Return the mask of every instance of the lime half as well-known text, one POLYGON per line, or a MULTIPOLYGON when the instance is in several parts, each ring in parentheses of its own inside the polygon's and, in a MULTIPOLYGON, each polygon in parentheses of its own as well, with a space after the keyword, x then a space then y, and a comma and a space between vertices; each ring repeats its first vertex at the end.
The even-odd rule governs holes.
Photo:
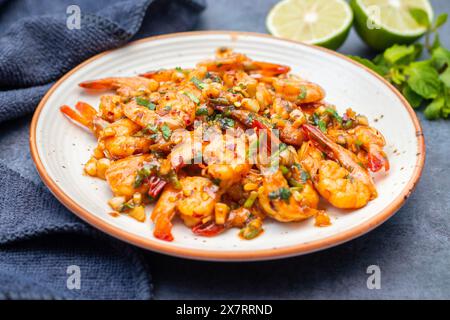
POLYGON ((266 25, 269 32, 275 36, 321 46, 331 49, 337 49, 344 43, 352 26, 353 14, 349 5, 343 0, 285 0, 280 2, 272 8, 266 19, 266 25))
POLYGON ((377 50, 384 50, 395 44, 408 44, 414 42, 426 33, 426 28, 418 24, 410 14, 410 9, 415 8, 424 10, 428 15, 431 22, 433 19, 433 10, 428 0, 351 0, 350 3, 355 15, 355 28, 362 39, 371 47, 377 50))

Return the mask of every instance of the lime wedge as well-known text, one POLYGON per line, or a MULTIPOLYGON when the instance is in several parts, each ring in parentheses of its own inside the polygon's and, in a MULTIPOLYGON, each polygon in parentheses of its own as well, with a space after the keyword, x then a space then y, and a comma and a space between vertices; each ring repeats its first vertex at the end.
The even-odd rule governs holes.
POLYGON ((395 44, 409 44, 415 41, 426 33, 426 28, 418 24, 413 18, 410 13, 410 9, 415 8, 424 10, 428 15, 431 22, 433 19, 433 10, 428 0, 351 0, 350 4, 354 12, 355 18, 355 28, 362 39, 371 47, 377 50, 384 50, 395 44))
POLYGON ((266 19, 266 25, 269 32, 275 36, 321 46, 333 49, 339 48, 345 41, 349 33, 353 19, 353 14, 349 5, 343 0, 285 0, 280 2, 272 8, 266 19))

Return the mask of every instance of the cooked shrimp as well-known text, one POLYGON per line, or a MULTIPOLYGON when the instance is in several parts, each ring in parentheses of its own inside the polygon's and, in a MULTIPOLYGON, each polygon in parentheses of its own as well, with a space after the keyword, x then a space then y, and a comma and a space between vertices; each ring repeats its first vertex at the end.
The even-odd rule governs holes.
POLYGON ((272 130, 272 125, 268 120, 263 118, 253 112, 246 110, 238 109, 234 109, 229 111, 232 117, 237 120, 244 124, 247 128, 262 129, 268 131, 265 133, 269 134, 269 140, 272 139, 274 144, 278 144, 280 140, 285 143, 290 144, 296 146, 301 146, 304 140, 304 133, 300 130, 291 122, 287 120, 283 122, 283 124, 277 121, 274 127, 279 130, 279 141, 273 133, 272 130))
POLYGON ((180 213, 181 218, 194 219, 199 222, 211 216, 214 210, 214 206, 218 199, 217 194, 219 188, 215 185, 208 178, 200 177, 187 177, 179 180, 182 188, 183 196, 179 202, 177 207, 180 213))
POLYGON ((152 219, 155 223, 155 229, 154 234, 157 238, 168 241, 174 240, 171 234, 172 225, 171 221, 176 211, 180 213, 180 216, 188 226, 194 226, 200 223, 206 219, 211 219, 215 204, 218 198, 217 194, 218 188, 209 179, 201 177, 187 177, 180 179, 181 190, 177 190, 172 186, 166 186, 153 211, 152 215, 152 219))
POLYGON ((155 225, 154 230, 154 236, 159 239, 166 241, 173 241, 174 238, 171 231, 172 229, 172 220, 176 212, 178 202, 182 195, 181 190, 177 190, 171 185, 167 185, 161 195, 152 212, 151 218, 155 225))
POLYGON ((243 134, 235 133, 228 133, 224 135, 216 133, 217 134, 210 134, 209 143, 204 147, 203 154, 207 164, 206 173, 219 183, 220 187, 225 190, 234 184, 239 182, 242 178, 246 176, 251 169, 251 165, 246 161, 245 157, 235 156, 239 155, 243 156, 247 145, 247 137, 243 134))
POLYGON ((104 129, 99 132, 99 149, 104 151, 108 158, 113 159, 121 159, 136 154, 140 154, 148 152, 152 141, 145 137, 137 137, 133 135, 140 131, 141 127, 130 120, 125 118, 108 125, 104 129))
POLYGON ((308 81, 289 78, 285 79, 280 78, 273 81, 273 85, 277 94, 281 95, 283 99, 300 104, 309 103, 319 102, 325 98, 325 91, 318 85, 308 81))
POLYGON ((160 126, 164 124, 168 126, 172 130, 183 128, 193 123, 195 116, 196 107, 192 100, 184 94, 180 94, 171 92, 165 95, 161 100, 165 104, 156 106, 154 111, 144 106, 139 105, 135 100, 133 100, 123 106, 123 111, 126 117, 140 125, 141 127, 152 126, 160 126))
POLYGON ((104 129, 109 123, 98 116, 97 117, 97 112, 93 107, 86 103, 82 102, 78 102, 75 107, 75 110, 66 105, 60 106, 60 111, 65 115, 79 124, 85 127, 93 132, 96 137, 99 135, 100 131, 104 129))
POLYGON ((192 70, 188 69, 180 69, 176 68, 178 69, 163 69, 154 71, 150 71, 145 73, 139 76, 151 79, 152 79, 158 82, 170 82, 168 81, 178 82, 182 81, 186 79, 186 75, 192 70))
POLYGON ((99 113, 98 114, 101 118, 109 122, 113 122, 123 118, 124 114, 123 115, 122 97, 115 95, 103 95, 100 99, 99 113))
POLYGON ((314 144, 306 143, 299 152, 303 164, 310 174, 315 187, 320 194, 335 207, 347 209, 356 209, 364 206, 371 200, 377 197, 377 193, 372 179, 367 171, 359 165, 356 157, 353 153, 333 142, 315 127, 308 125, 302 126, 308 134, 314 144), (324 151, 328 157, 336 161, 324 159, 321 150, 324 151))
POLYGON ((73 120, 93 131, 94 131, 94 119, 97 115, 97 111, 93 107, 86 103, 82 102, 78 102, 75 107, 76 111, 66 105, 61 106, 60 109, 61 112, 73 120))
POLYGON ((379 131, 372 127, 366 126, 357 126, 357 127, 349 131, 349 133, 354 134, 357 140, 356 141, 361 144, 362 148, 366 150, 368 154, 368 167, 372 172, 376 172, 384 167, 385 171, 389 171, 390 165, 386 154, 383 149, 386 144, 385 140, 383 136, 379 131))
POLYGON ((384 138, 379 131, 372 127, 360 125, 348 130, 338 129, 332 129, 328 130, 327 135, 334 141, 355 153, 362 161, 365 166, 372 172, 376 172, 380 170, 384 167, 385 171, 389 171, 389 161, 386 154, 383 149, 386 143, 384 138))
POLYGON ((290 67, 273 63, 254 61, 250 59, 244 54, 236 53, 227 48, 220 48, 217 52, 217 58, 214 60, 207 60, 198 64, 197 67, 206 67, 207 71, 219 72, 223 72, 231 70, 244 70, 252 74, 258 74, 269 77, 287 73, 290 71, 290 67))
POLYGON ((312 188, 306 188, 301 192, 302 196, 302 199, 295 199, 292 195, 291 191, 287 182, 280 171, 275 172, 277 173, 263 175, 263 185, 259 192, 258 200, 261 207, 266 214, 278 221, 285 222, 302 221, 314 215, 316 211, 318 200, 312 188))
POLYGON ((266 218, 284 222, 297 222, 316 216, 316 226, 327 226, 332 222, 319 205, 320 196, 336 207, 350 209, 360 208, 378 196, 374 183, 368 171, 389 170, 389 163, 383 149, 386 143, 380 132, 369 126, 368 118, 349 109, 341 116, 335 106, 325 101, 325 91, 318 85, 290 73, 290 67, 270 62, 254 61, 244 54, 226 48, 218 48, 215 59, 200 62, 193 68, 177 68, 153 71, 134 77, 113 77, 84 82, 79 85, 88 90, 113 91, 101 97, 98 111, 86 103, 80 102, 73 108, 62 106, 60 112, 91 131, 97 140, 97 145, 83 169, 87 175, 106 180, 115 196, 107 202, 115 212, 125 213, 141 222, 146 220, 145 205, 156 202, 151 219, 155 225, 154 237, 172 242, 172 220, 176 216, 198 236, 214 236, 233 228, 240 228, 239 236, 248 241, 263 233, 263 224, 266 218))
POLYGON ((133 156, 113 162, 105 174, 107 182, 110 186, 112 191, 115 196, 123 196, 127 199, 129 199, 137 192, 145 195, 148 191, 148 185, 144 184, 136 186, 136 180, 139 170, 145 165, 143 164, 151 162, 155 159, 152 155, 146 154, 148 155, 133 156))
POLYGON ((139 95, 139 93, 148 93, 157 90, 159 86, 158 82, 152 79, 148 79, 144 77, 110 77, 112 78, 107 78, 87 81, 80 83, 79 86, 85 89, 99 91, 116 90, 118 95, 128 97, 128 96, 139 95))

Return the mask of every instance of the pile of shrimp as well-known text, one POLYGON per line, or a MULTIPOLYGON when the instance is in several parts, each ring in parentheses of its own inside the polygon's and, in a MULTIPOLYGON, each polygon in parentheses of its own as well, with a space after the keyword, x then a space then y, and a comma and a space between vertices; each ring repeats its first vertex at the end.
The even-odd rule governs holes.
POLYGON ((192 69, 177 68, 153 71, 134 77, 108 78, 84 82, 79 86, 92 93, 110 91, 101 97, 98 111, 87 103, 79 102, 74 109, 62 105, 61 112, 93 133, 98 143, 84 169, 88 175, 106 180, 114 196, 108 201, 114 215, 125 214, 141 222, 146 220, 146 205, 154 204, 151 219, 154 225, 154 237, 172 242, 173 218, 178 217, 198 236, 215 236, 231 228, 239 228, 240 237, 248 240, 258 237, 263 231, 263 222, 267 217, 282 222, 296 222, 314 218, 317 226, 330 226, 330 218, 319 206, 320 197, 336 208, 359 209, 377 197, 377 191, 370 173, 389 169, 389 162, 383 149, 386 143, 381 133, 369 125, 367 118, 349 109, 342 115, 337 112, 336 107, 324 101, 326 92, 318 85, 291 74, 289 67, 266 62, 254 61, 244 55, 225 48, 218 48, 215 59, 200 62, 192 69), (251 146, 266 152, 270 157, 254 156, 251 146))

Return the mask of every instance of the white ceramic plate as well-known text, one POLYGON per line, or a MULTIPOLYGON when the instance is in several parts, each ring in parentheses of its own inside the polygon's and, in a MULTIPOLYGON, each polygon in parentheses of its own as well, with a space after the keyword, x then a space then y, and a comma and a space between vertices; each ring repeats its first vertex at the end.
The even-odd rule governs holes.
POLYGON ((424 142, 419 123, 412 109, 396 90, 381 78, 360 65, 332 51, 258 34, 231 32, 194 32, 155 37, 136 42, 119 49, 101 54, 85 62, 64 76, 44 97, 35 114, 32 125, 30 141, 32 154, 41 177, 57 198, 73 212, 94 226, 116 237, 144 248, 176 256, 208 260, 264 260, 303 254, 336 245, 366 233, 383 222, 398 210, 412 191, 420 176, 425 156, 424 142), (291 66, 293 72, 321 85, 327 91, 327 101, 336 105, 341 114, 349 106, 368 117, 372 124, 384 133, 388 144, 386 149, 391 163, 391 170, 388 175, 382 173, 375 176, 379 197, 360 210, 348 212, 332 208, 328 210, 332 219, 332 226, 324 228, 313 227, 313 219, 305 222, 284 224, 267 220, 264 234, 251 242, 239 239, 236 228, 214 238, 202 238, 196 236, 180 222, 175 223, 173 233, 176 239, 172 242, 166 242, 153 238, 153 227, 148 218, 144 224, 125 216, 117 218, 111 216, 107 201, 112 196, 106 182, 83 175, 83 165, 89 158, 96 141, 92 135, 69 122, 59 111, 59 107, 64 104, 73 105, 80 100, 98 106, 99 96, 86 93, 77 84, 83 81, 111 76, 130 76, 154 69, 179 67, 192 67, 200 60, 214 56, 215 48, 226 45, 257 60, 274 62, 291 66))

